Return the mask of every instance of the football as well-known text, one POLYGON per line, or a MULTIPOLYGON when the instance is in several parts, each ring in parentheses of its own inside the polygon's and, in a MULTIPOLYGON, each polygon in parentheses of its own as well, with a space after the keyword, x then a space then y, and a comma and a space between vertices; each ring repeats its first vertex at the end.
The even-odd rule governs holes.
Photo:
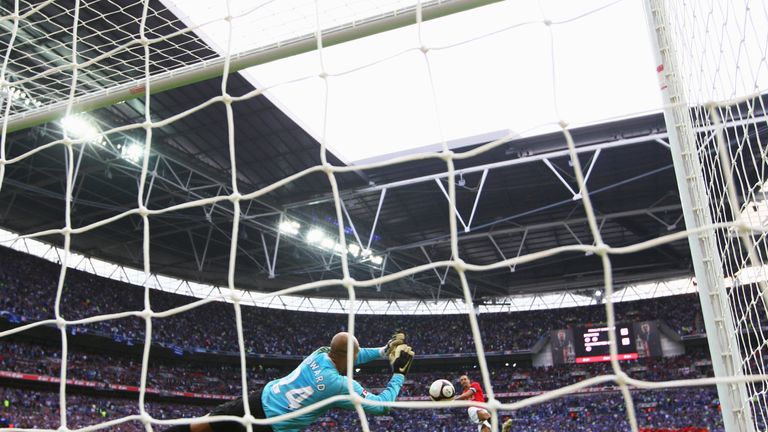
POLYGON ((429 394, 430 398, 434 401, 438 401, 451 400, 455 394, 455 390, 453 385, 450 381, 443 379, 438 379, 431 384, 429 388, 429 394))

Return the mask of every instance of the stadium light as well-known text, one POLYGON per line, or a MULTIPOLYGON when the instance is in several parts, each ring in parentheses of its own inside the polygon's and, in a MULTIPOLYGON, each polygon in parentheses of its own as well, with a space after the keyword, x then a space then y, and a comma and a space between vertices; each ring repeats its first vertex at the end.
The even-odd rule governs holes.
POLYGON ((333 239, 329 238, 325 238, 320 242, 320 246, 326 249, 333 250, 335 249, 336 243, 333 239))
POLYGON ((279 225, 279 230, 281 233, 293 235, 298 235, 301 226, 298 222, 291 220, 283 220, 279 225))
POLYGON ((82 115, 75 114, 64 117, 60 122, 60 124, 70 137, 77 139, 90 138, 88 142, 90 143, 102 145, 104 144, 104 138, 92 121, 88 118, 82 115))
POLYGON ((337 242, 334 246, 333 248, 336 253, 340 254, 344 254, 346 251, 343 245, 337 242))
POLYGON ((325 233, 321 230, 316 228, 311 228, 306 235, 306 241, 310 243, 321 243, 325 237, 325 233))
POLYGON ((126 160, 133 163, 138 164, 142 160, 144 152, 143 146, 135 142, 130 143, 122 146, 121 149, 121 157, 126 160))
MULTIPOLYGON (((383 257, 378 255, 374 255, 370 249, 363 249, 358 243, 347 243, 346 247, 335 239, 333 236, 329 236, 322 229, 315 227, 310 227, 304 235, 304 240, 309 244, 332 252, 339 255, 348 253, 353 258, 362 262, 369 262, 374 265, 383 265, 383 257)), ((283 225, 285 221, 280 225, 280 230, 284 232, 290 229, 292 234, 297 235, 301 226, 294 222, 295 226, 288 227, 283 225)))
POLYGON ((356 258, 360 255, 361 249, 358 245, 354 244, 349 244, 347 248, 349 253, 354 257, 356 258))
POLYGON ((38 108, 44 104, 35 98, 28 92, 18 87, 7 85, 2 85, 0 88, 0 99, 4 98, 8 98, 12 101, 19 101, 26 105, 33 105, 38 108))

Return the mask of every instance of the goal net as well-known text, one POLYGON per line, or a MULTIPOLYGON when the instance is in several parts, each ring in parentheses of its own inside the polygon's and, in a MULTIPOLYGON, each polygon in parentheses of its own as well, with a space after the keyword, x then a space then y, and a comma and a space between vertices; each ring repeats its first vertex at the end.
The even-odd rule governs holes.
MULTIPOLYGON (((343 174, 414 162, 435 161, 445 165, 449 210, 445 217, 451 252, 450 258, 363 279, 352 278, 350 259, 371 247, 339 223, 331 248, 340 248, 341 276, 253 295, 262 298, 343 286, 352 305, 358 292, 423 272, 452 270, 460 284, 471 328, 494 431, 499 428, 499 413, 520 410, 574 393, 597 384, 614 383, 621 389, 627 423, 633 432, 639 429, 631 388, 649 389, 717 385, 726 431, 763 430, 768 424, 766 374, 764 369, 766 304, 765 274, 766 162, 766 117, 763 93, 768 85, 768 5, 757 1, 646 1, 647 23, 600 20, 616 8, 636 17, 644 13, 638 1, 534 1, 513 5, 482 0, 410 1, 226 1, 191 10, 192 1, 150 1, 82 0, 74 2, 13 0, 0 3, 1 44, 0 93, 3 115, 0 149, 0 192, 8 170, 51 148, 64 149, 64 218, 58 227, 20 236, 24 238, 59 237, 65 249, 55 298, 54 317, 0 332, 2 338, 44 325, 57 325, 61 335, 60 427, 67 428, 67 356, 69 327, 136 316, 146 322, 138 413, 99 424, 92 429, 139 421, 149 429, 195 420, 153 418, 145 408, 147 369, 154 321, 220 300, 230 302, 234 308, 242 374, 242 395, 249 394, 239 291, 235 284, 236 260, 243 208, 251 202, 310 175, 324 175, 330 184, 335 221, 347 220, 336 179, 343 174), (663 383, 631 379, 619 364, 616 334, 609 332, 612 373, 515 402, 501 402, 494 394, 495 383, 489 374, 467 274, 517 266, 560 254, 576 252, 594 254, 603 265, 606 323, 614 328, 612 256, 654 248, 685 237, 689 238, 716 377, 663 383), (153 218, 189 209, 229 205, 232 216, 228 279, 224 294, 165 311, 153 311, 152 294, 146 287, 143 309, 68 320, 59 308, 66 283, 72 237, 126 218, 139 218, 146 278, 153 274, 150 237, 153 218), (457 163, 470 167, 476 158, 515 139, 549 131, 561 131, 576 183, 574 198, 580 200, 592 237, 591 242, 530 253, 483 266, 464 260, 459 245, 459 223, 469 230, 456 207, 457 163), (634 245, 617 247, 604 243, 585 179, 590 174, 582 166, 569 129, 576 125, 660 110, 664 111, 679 187, 688 230, 634 245), (241 190, 236 159, 240 143, 233 113, 241 101, 292 89, 281 96, 287 105, 298 93, 310 107, 292 106, 321 114, 304 125, 317 138, 321 163, 255 190, 241 190), (213 195, 162 208, 147 207, 156 165, 152 165, 153 133, 210 106, 223 108, 227 131, 229 185, 213 195), (415 66, 393 87, 407 96, 420 93, 424 98, 396 107, 414 115, 402 128, 423 145, 439 142, 437 151, 337 157, 357 164, 329 164, 329 151, 340 152, 346 128, 377 147, 391 140, 392 118, 376 113, 366 116, 378 123, 356 130, 338 102, 344 78, 359 77, 365 91, 387 87, 395 73, 372 79, 369 71, 406 57, 415 58, 415 66), (75 224, 77 151, 88 144, 108 147, 137 166, 135 205, 86 225, 75 224), (218 77, 219 95, 163 119, 152 114, 154 94, 218 77), (496 60, 514 52, 515 61, 494 65, 519 87, 498 92, 484 67, 447 81, 450 65, 443 57, 453 52, 485 52, 496 60), (362 51, 349 58, 329 47, 356 44, 358 39, 400 28, 410 29, 392 50, 362 51), (140 99, 142 115, 129 124, 94 123, 78 113, 129 102, 140 99), (62 123, 62 138, 44 142, 20 153, 9 152, 14 134, 50 122, 62 123), (601 110, 585 114, 592 92, 621 93, 657 80, 663 103, 643 92, 622 97, 642 103, 619 107, 607 98, 601 110), (464 152, 449 145, 452 135, 486 132, 500 123, 509 132, 464 152), (598 67, 583 67, 585 61, 617 56, 603 67, 637 61, 638 83, 598 67), (232 73, 238 71, 253 81, 255 90, 231 94, 232 73), (462 118, 495 116, 502 122, 481 124, 480 130, 458 129, 462 118), (119 145, 110 138, 130 130, 144 137, 138 146, 119 145), (481 94, 482 88, 494 102, 472 100, 459 108, 450 104, 455 97, 481 94), (474 20, 459 21, 442 33, 430 23, 478 13, 474 20), (271 68, 276 59, 308 58, 309 70, 297 62, 292 69, 271 68), (580 24, 591 29, 588 39, 580 39, 568 30, 580 24), (641 50, 624 58, 618 40, 641 50), (530 87, 527 80, 544 76, 544 81, 530 87), (474 105, 492 106, 479 116, 474 105), (650 40, 654 52, 638 42, 650 40), (303 83, 320 83, 307 91, 303 83)), ((354 396, 340 396, 354 403, 363 430, 370 430, 362 405, 374 403, 354 396)), ((387 404, 397 409, 436 409, 435 402, 401 401, 387 404)), ((276 422, 247 416, 237 420, 248 427, 276 422)), ((356 308, 349 307, 348 330, 354 333, 356 308)), ((468 402, 450 402, 438 408, 469 406, 468 402)), ((309 406, 289 415, 294 416, 323 406, 309 406)), ((354 374, 350 356, 347 371, 354 374)))
MULTIPOLYGON (((677 142, 672 149, 688 229, 701 228, 700 233, 689 237, 711 353, 716 375, 737 377, 764 373, 765 338, 764 327, 768 312, 765 301, 766 277, 765 257, 766 179, 765 117, 766 55, 768 48, 765 38, 766 5, 748 2, 729 4, 714 2, 660 2, 650 2, 649 19, 655 25, 659 84, 664 96, 665 116, 671 139, 677 142)), ((766 426, 765 380, 718 386, 726 428, 734 430, 763 430, 766 426)))

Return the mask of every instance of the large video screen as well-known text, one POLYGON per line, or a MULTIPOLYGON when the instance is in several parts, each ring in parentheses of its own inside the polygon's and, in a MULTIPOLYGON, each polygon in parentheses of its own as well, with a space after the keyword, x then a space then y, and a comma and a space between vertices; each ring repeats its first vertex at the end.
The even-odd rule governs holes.
MULTIPOLYGON (((574 363, 586 363, 610 361, 609 350, 609 328, 604 325, 590 326, 556 330, 552 331, 550 336, 553 364, 574 363)), ((662 356, 662 348, 658 322, 654 321, 618 324, 615 329, 618 346, 618 360, 633 360, 639 358, 658 356, 662 356)))
MULTIPOLYGON (((593 327, 579 327, 574 329, 574 337, 575 363, 585 363, 610 361, 609 344, 609 328, 605 326, 595 326, 593 327)), ((615 328, 616 337, 618 348, 618 360, 633 360, 639 357, 636 344, 634 328, 633 324, 618 324, 615 328)))

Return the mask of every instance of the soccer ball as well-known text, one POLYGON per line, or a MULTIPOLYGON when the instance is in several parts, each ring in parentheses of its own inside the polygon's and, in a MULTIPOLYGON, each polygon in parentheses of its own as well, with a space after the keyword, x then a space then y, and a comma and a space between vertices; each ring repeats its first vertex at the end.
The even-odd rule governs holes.
POLYGON ((455 394, 455 390, 453 385, 450 381, 443 379, 438 379, 431 384, 429 388, 429 394, 430 398, 434 401, 438 401, 451 400, 455 394))

